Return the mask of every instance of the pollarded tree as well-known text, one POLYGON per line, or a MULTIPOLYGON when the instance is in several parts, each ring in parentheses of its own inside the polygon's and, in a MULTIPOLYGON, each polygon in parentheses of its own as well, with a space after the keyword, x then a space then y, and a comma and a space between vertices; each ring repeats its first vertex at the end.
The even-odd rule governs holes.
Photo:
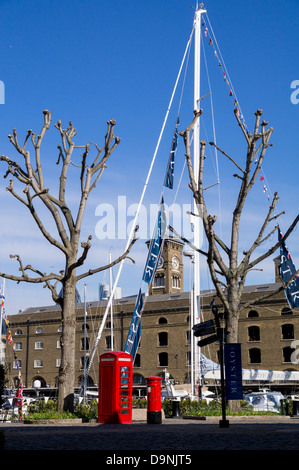
POLYGON ((58 273, 44 273, 30 265, 24 266, 20 255, 16 254, 9 257, 17 259, 21 275, 17 276, 1 272, 0 276, 19 282, 42 283, 51 290, 53 300, 61 306, 62 323, 63 329, 61 340, 61 365, 59 370, 58 387, 58 407, 60 411, 73 409, 73 403, 75 372, 75 333, 76 327, 75 304, 75 297, 76 285, 79 280, 104 270, 118 263, 127 256, 136 240, 136 228, 134 236, 124 253, 111 263, 101 267, 77 274, 77 269, 84 264, 91 247, 91 235, 86 241, 81 243, 80 252, 80 237, 83 218, 89 195, 96 185, 106 167, 106 163, 120 142, 120 138, 114 135, 115 120, 108 120, 104 146, 100 148, 95 144, 96 154, 89 162, 90 144, 82 146, 75 145, 73 138, 77 133, 71 121, 65 130, 60 120, 55 125, 61 137, 61 145, 58 145, 58 158, 57 165, 61 164, 61 169, 58 187, 58 195, 54 196, 45 184, 41 153, 41 145, 45 135, 50 126, 51 120, 51 112, 43 111, 44 121, 40 134, 37 136, 29 129, 22 147, 19 143, 16 128, 8 138, 24 161, 20 163, 11 160, 8 156, 1 156, 0 160, 7 163, 8 167, 5 177, 13 175, 7 190, 28 209, 40 231, 47 241, 61 252, 65 261, 64 269, 58 273), (77 213, 73 214, 66 200, 66 186, 69 168, 74 150, 79 148, 83 149, 80 166, 80 189, 78 197, 78 208, 77 213), (57 230, 53 233, 47 230, 46 224, 37 208, 37 200, 41 201, 54 223, 57 230), (23 195, 16 191, 13 184, 17 179, 23 187, 23 195), (27 149, 27 144, 30 139, 33 147, 33 157, 27 149), (57 287, 62 285, 62 297, 58 295, 57 287))
MULTIPOLYGON (((238 342, 238 321, 242 310, 271 296, 286 288, 295 277, 295 275, 289 280, 287 284, 283 284, 275 290, 269 292, 247 302, 241 302, 246 277, 249 271, 253 269, 261 262, 273 254, 288 237, 299 221, 299 214, 285 233, 283 238, 262 254, 252 259, 256 251, 278 228, 277 226, 265 235, 269 223, 282 214, 274 215, 274 211, 279 197, 276 192, 258 234, 249 248, 243 252, 243 257, 240 262, 239 242, 241 218, 246 200, 256 180, 261 168, 273 129, 271 126, 267 130, 268 122, 261 121, 262 111, 257 109, 253 134, 249 133, 240 119, 236 108, 235 116, 245 138, 246 144, 246 157, 244 169, 238 165, 228 154, 211 142, 210 145, 214 146, 237 167, 239 174, 233 175, 241 180, 240 187, 232 217, 231 228, 231 238, 229 243, 225 243, 216 233, 214 228, 217 218, 209 214, 204 194, 204 187, 203 183, 206 142, 201 140, 198 183, 197 186, 190 154, 191 138, 191 133, 197 120, 203 111, 195 111, 193 120, 189 127, 181 133, 184 139, 191 191, 195 199, 199 213, 202 217, 204 231, 208 242, 208 250, 206 254, 210 274, 215 288, 224 310, 226 321, 226 342, 231 343, 238 342)), ((192 245, 195 250, 199 248, 192 245)))

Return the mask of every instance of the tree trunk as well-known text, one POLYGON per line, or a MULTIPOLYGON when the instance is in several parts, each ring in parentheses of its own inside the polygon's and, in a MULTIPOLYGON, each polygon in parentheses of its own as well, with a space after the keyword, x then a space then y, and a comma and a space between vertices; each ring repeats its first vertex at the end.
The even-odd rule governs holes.
POLYGON ((62 327, 63 327, 61 343, 61 362, 58 381, 58 411, 73 411, 74 407, 74 396, 75 374, 75 343, 76 325, 75 302, 75 294, 76 284, 75 273, 74 270, 69 279, 66 279, 63 285, 62 318, 62 327))

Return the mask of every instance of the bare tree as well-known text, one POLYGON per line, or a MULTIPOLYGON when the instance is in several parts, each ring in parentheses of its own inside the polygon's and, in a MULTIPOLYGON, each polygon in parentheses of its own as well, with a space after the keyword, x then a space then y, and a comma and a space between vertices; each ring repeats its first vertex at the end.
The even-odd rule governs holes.
POLYGON ((7 189, 16 199, 26 206, 45 239, 62 253, 65 260, 64 269, 58 273, 44 273, 31 265, 23 266, 20 254, 9 255, 12 258, 16 258, 19 264, 20 276, 11 275, 1 272, 0 276, 19 282, 42 283, 51 290, 53 300, 61 306, 62 323, 63 329, 61 340, 61 363, 58 382, 58 410, 73 410, 74 383, 75 377, 75 334, 76 328, 75 305, 75 298, 76 284, 79 280, 104 270, 118 263, 127 256, 136 240, 137 226, 133 238, 125 252, 111 263, 77 275, 76 269, 84 264, 91 247, 91 235, 86 241, 81 243, 81 254, 79 246, 83 217, 89 195, 96 185, 106 167, 107 161, 120 142, 120 138, 114 135, 115 120, 108 120, 104 146, 100 149, 95 143, 96 155, 88 162, 91 143, 81 146, 75 145, 73 138, 77 133, 71 121, 65 130, 60 120, 55 125, 61 137, 61 145, 58 145, 58 156, 57 165, 61 164, 61 169, 58 188, 58 194, 56 198, 45 185, 41 155, 41 145, 46 132, 50 128, 51 118, 51 112, 43 110, 44 122, 40 133, 37 137, 32 130, 28 130, 23 146, 19 145, 16 129, 8 137, 20 156, 23 157, 23 164, 13 161, 8 156, 0 156, 0 160, 7 162, 8 168, 4 177, 13 176, 7 189), (78 199, 78 210, 74 217, 66 201, 66 187, 68 172, 74 150, 79 148, 83 149, 80 166, 80 189, 78 199), (48 231, 37 210, 35 201, 41 201, 54 222, 57 229, 57 236, 48 231), (14 188, 14 180, 18 180, 24 188, 22 196, 14 188), (30 138, 33 146, 33 158, 27 148, 27 143, 30 138), (62 284, 63 297, 59 296, 56 288, 62 284))
POLYGON ((225 243, 216 233, 214 227, 218 217, 209 215, 204 195, 203 178, 206 142, 201 140, 199 165, 198 186, 194 174, 190 151, 191 133, 196 122, 199 118, 203 111, 194 111, 194 117, 191 124, 180 134, 184 139, 189 176, 191 190, 202 218, 204 230, 208 243, 208 252, 204 253, 191 244, 193 248, 206 255, 210 273, 217 295, 221 302, 224 310, 226 321, 226 342, 231 343, 238 342, 238 321, 242 310, 271 296, 286 288, 295 277, 295 275, 285 284, 281 284, 277 289, 246 302, 241 301, 245 282, 248 272, 276 251, 287 238, 298 223, 299 214, 294 220, 284 235, 283 238, 262 254, 252 259, 256 249, 262 245, 277 230, 277 226, 266 234, 269 223, 282 214, 274 215, 275 207, 279 198, 276 192, 257 236, 248 250, 243 252, 243 258, 239 263, 239 243, 240 225, 241 217, 245 202, 256 180, 261 168, 273 129, 271 126, 267 130, 268 122, 261 121, 262 111, 257 109, 253 135, 247 132, 235 108, 235 116, 245 138, 247 148, 245 165, 244 169, 237 164, 235 160, 212 142, 209 144, 215 147, 237 167, 238 171, 234 176, 241 180, 238 196, 232 218, 231 231, 231 239, 229 244, 225 243))

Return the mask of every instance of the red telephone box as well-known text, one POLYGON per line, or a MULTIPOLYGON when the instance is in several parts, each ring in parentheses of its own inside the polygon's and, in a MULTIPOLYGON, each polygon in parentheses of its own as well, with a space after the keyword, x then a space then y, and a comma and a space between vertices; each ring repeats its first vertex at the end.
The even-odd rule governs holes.
POLYGON ((132 356, 128 353, 116 351, 111 351, 100 356, 99 375, 99 389, 98 412, 98 423, 132 423, 132 380, 133 372, 132 356))
POLYGON ((156 376, 146 377, 147 389, 147 424, 161 424, 162 420, 161 403, 161 384, 162 378, 156 376))

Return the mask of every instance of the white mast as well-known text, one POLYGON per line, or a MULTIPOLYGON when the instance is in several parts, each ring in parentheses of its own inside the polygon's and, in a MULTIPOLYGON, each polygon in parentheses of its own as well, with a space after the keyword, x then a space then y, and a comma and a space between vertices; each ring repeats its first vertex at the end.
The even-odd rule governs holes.
MULTIPOLYGON (((202 10, 203 4, 196 7, 194 28, 195 32, 194 55, 194 110, 200 111, 200 78, 201 26, 201 16, 206 10, 202 10)), ((200 323, 200 265, 199 252, 194 251, 193 296, 193 324, 200 323)), ((193 158, 194 176, 196 184, 198 185, 199 163, 200 141, 199 119, 197 119, 194 129, 193 142, 193 158)), ((195 390, 191 391, 197 396, 196 389, 197 385, 201 383, 200 370, 200 349, 197 344, 198 339, 194 337, 194 384, 195 390)), ((201 221, 199 212, 195 201, 194 199, 193 204, 194 218, 193 216, 194 243, 195 247, 200 248, 200 223, 201 221)))

